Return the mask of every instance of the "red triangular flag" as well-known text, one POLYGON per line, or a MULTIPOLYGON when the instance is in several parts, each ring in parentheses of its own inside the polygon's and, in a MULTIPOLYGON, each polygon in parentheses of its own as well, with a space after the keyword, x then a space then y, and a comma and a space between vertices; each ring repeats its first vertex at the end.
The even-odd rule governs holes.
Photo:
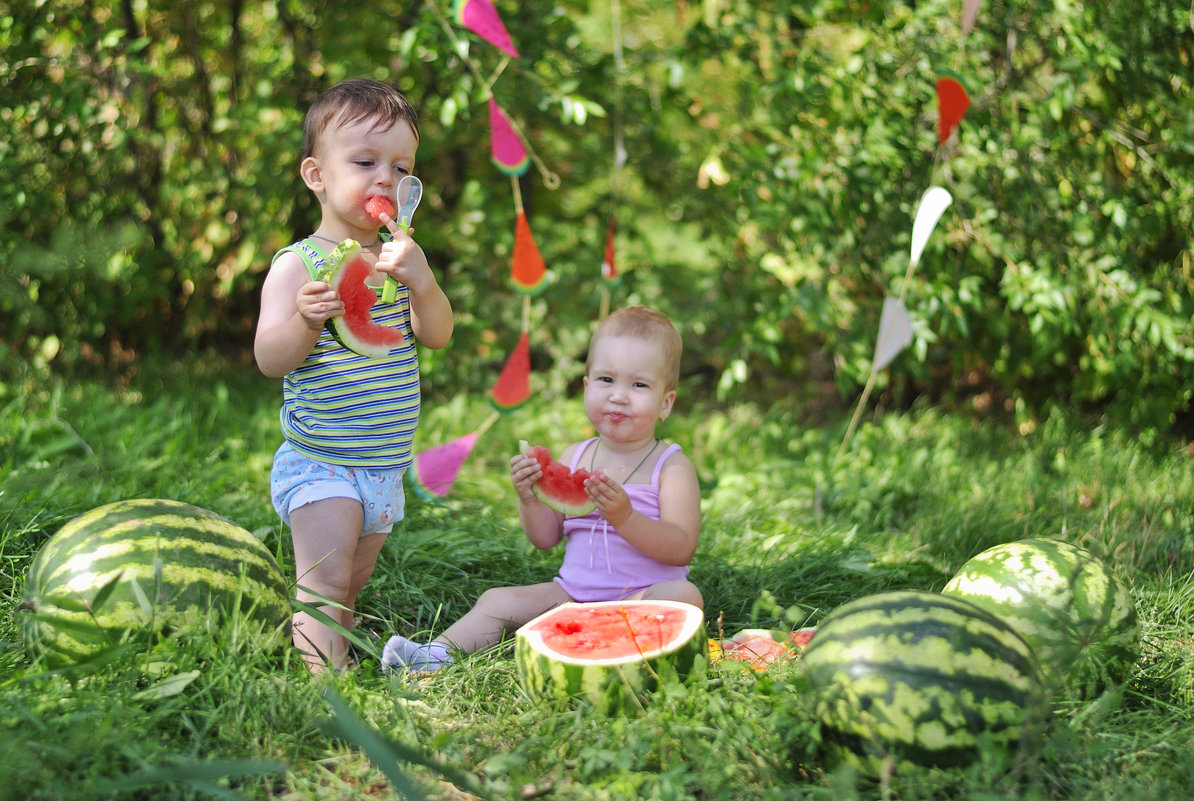
POLYGON ((615 283, 618 278, 615 262, 615 244, 616 222, 615 216, 611 214, 609 219, 603 259, 601 267, 603 279, 609 283, 615 283))
POLYGON ((416 490, 425 497, 436 498, 444 498, 450 490, 463 463, 471 451, 480 433, 474 432, 455 440, 420 453, 415 458, 412 474, 416 490))
POLYGON ((458 22, 490 43, 516 58, 520 57, 496 9, 489 0, 456 0, 454 10, 458 22))
POLYGON ((500 412, 507 413, 516 409, 527 401, 530 396, 529 380, 530 368, 529 339, 526 331, 521 333, 514 350, 509 357, 490 394, 490 404, 500 412))
POLYGON ((938 132, 939 144, 944 144, 965 115, 970 105, 970 98, 967 90, 961 80, 956 74, 943 70, 937 77, 936 86, 938 100, 939 120, 938 132))
POLYGON ((515 238, 511 263, 511 280, 517 292, 527 295, 537 295, 548 285, 548 274, 540 252, 536 244, 524 211, 517 212, 515 238))

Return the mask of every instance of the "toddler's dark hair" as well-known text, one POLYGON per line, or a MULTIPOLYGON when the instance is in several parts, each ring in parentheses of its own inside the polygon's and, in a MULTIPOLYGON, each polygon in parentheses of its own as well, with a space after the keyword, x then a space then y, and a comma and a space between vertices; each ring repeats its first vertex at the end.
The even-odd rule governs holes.
POLYGON ((322 93, 313 103, 307 113, 304 124, 302 152, 300 161, 314 155, 320 137, 333 121, 340 125, 352 124, 367 119, 376 119, 378 129, 384 131, 403 121, 410 125, 416 137, 420 137, 417 111, 405 96, 393 88, 376 80, 365 78, 356 78, 341 82, 322 93))

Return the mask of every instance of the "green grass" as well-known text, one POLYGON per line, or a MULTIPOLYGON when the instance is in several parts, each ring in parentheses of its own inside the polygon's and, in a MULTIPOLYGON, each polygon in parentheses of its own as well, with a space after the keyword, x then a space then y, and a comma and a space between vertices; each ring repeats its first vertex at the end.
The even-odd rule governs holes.
MULTIPOLYGON (((636 718, 597 718, 583 710, 533 705, 519 687, 508 643, 473 656, 432 677, 380 675, 373 651, 389 631, 437 632, 491 585, 547 580, 561 554, 536 552, 521 536, 504 465, 521 438, 557 447, 586 433, 578 400, 542 400, 501 419, 480 439, 447 503, 427 503, 410 492, 407 522, 392 537, 360 602, 362 647, 357 670, 335 678, 310 679, 292 655, 262 655, 240 641, 182 640, 124 654, 90 677, 42 673, 25 658, 16 610, 32 554, 62 523, 84 510, 125 497, 169 497, 211 508, 256 533, 289 569, 290 541, 267 503, 268 470, 277 439, 277 386, 251 372, 188 367, 147 367, 132 381, 104 384, 51 378, 0 385, 0 799, 393 798, 708 799, 1168 799, 1186 795, 1194 780, 1194 457, 1187 442, 1143 442, 1107 423, 1058 412, 1021 434, 1002 421, 977 421, 926 407, 881 416, 860 427, 849 453, 834 461, 843 425, 810 426, 799 408, 783 404, 695 408, 684 402, 661 433, 684 444, 698 466, 705 503, 704 530, 692 576, 705 593, 711 630, 812 625, 839 603, 890 588, 938 590, 966 559, 991 544, 1029 536, 1057 536, 1090 548, 1114 563, 1128 581, 1145 625, 1142 657, 1123 691, 1055 710, 1045 730, 1007 769, 987 760, 965 769, 922 771, 877 784, 826 768, 819 757, 812 702, 797 668, 717 674, 707 681, 665 686, 636 718)), ((428 401, 419 443, 424 448, 470 432, 490 414, 483 397, 428 401)))

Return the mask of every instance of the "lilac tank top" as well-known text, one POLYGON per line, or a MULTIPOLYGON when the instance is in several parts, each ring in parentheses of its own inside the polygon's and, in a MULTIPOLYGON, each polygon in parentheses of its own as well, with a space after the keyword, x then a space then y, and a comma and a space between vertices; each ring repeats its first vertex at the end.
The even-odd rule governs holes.
MULTIPOLYGON (((660 582, 687 578, 688 566, 668 565, 646 556, 618 534, 595 509, 583 517, 564 517, 563 534, 566 539, 564 560, 556 580, 573 600, 580 602, 619 600, 660 582)), ((673 444, 665 449, 654 466, 649 484, 624 484, 634 510, 650 518, 659 521, 659 478, 663 465, 672 454, 681 451, 681 445, 673 444)), ((598 438, 591 438, 580 445, 573 456, 570 468, 576 470, 584 453, 598 438)))

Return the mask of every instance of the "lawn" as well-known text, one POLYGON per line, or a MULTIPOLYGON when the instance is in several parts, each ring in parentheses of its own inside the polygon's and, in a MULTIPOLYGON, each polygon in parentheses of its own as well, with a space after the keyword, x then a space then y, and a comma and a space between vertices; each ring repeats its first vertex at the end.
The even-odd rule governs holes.
MULTIPOLYGON (((257 534, 289 570, 289 539, 267 503, 268 469, 277 440, 277 386, 249 370, 150 366, 128 379, 10 381, 0 397, 0 795, 16 799, 364 798, 731 799, 1169 799, 1189 796, 1194 773, 1194 447, 1182 440, 1140 437, 1094 416, 1058 410, 1027 426, 920 406, 864 420, 846 453, 835 459, 845 421, 812 419, 794 403, 693 404, 687 387, 661 434, 682 443, 699 468, 705 523, 691 578, 704 590, 710 633, 814 625, 838 604, 893 588, 938 591, 967 558, 998 542, 1048 535, 1083 545, 1113 564, 1130 588, 1143 623, 1142 653, 1125 687, 1089 701, 1057 704, 1043 730, 1007 763, 992 756, 965 768, 920 770, 875 782, 825 764, 811 698, 797 664, 759 673, 724 668, 699 681, 666 685, 637 716, 607 718, 584 708, 535 705, 519 687, 510 643, 474 655, 433 676, 386 677, 377 669, 376 650, 389 631, 416 635, 440 630, 489 586, 549 579, 561 554, 536 552, 521 536, 504 465, 521 438, 556 448, 586 433, 578 399, 540 399, 502 418, 480 438, 446 502, 428 502, 410 492, 407 522, 389 540, 361 603, 357 668, 335 678, 311 679, 291 654, 260 654, 245 642, 189 638, 123 654, 89 677, 43 672, 27 661, 16 611, 29 562, 43 541, 74 515, 109 501, 138 497, 175 498, 214 510, 257 534)), ((428 447, 473 431, 490 413, 484 398, 463 396, 445 404, 429 398, 418 445, 428 447)))

